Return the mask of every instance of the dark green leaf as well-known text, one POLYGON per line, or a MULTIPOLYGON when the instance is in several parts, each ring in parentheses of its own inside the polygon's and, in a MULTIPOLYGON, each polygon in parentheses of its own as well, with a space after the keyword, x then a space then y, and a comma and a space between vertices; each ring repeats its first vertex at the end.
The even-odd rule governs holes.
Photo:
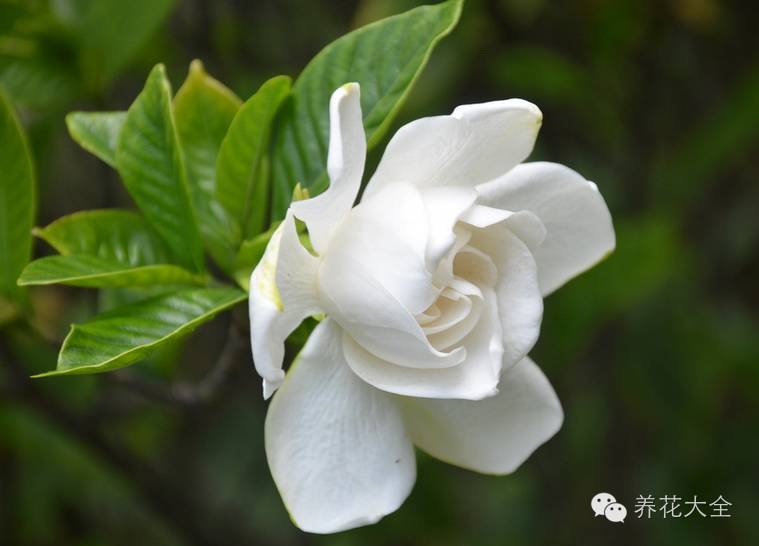
POLYGON ((14 299, 18 297, 19 289, 15 281, 31 257, 31 233, 35 212, 35 188, 33 164, 24 132, 4 94, 0 90, 0 295, 14 299))
POLYGON ((205 72, 201 63, 196 60, 191 64, 189 75, 175 96, 174 105, 178 133, 184 154, 188 185, 199 228, 206 247, 217 263, 225 270, 229 270, 240 239, 238 223, 231 219, 217 199, 216 184, 216 164, 220 146, 235 115, 240 108, 241 102, 232 92, 205 72))
POLYGON ((230 288, 208 288, 181 291, 156 297, 119 308, 81 324, 73 325, 61 348, 56 370, 35 377, 103 372, 127 366, 144 358, 161 346, 191 332, 201 324, 210 320, 218 313, 244 300, 247 294, 239 290, 230 288))
POLYGON ((441 4, 419 7, 405 13, 382 20, 345 35, 326 47, 310 62, 293 86, 292 99, 283 109, 280 128, 275 139, 272 173, 273 179, 273 213, 275 218, 282 218, 288 205, 293 187, 299 182, 316 194, 326 186, 326 166, 329 125, 328 112, 329 97, 334 90, 347 82, 358 82, 361 86, 361 101, 365 129, 370 148, 380 140, 424 67, 435 45, 452 30, 460 16, 463 0, 449 0, 441 4))
POLYGON ((27 58, 12 59, 0 63, 0 82, 5 88, 16 104, 40 111, 53 110, 65 104, 80 93, 80 83, 70 69, 53 58, 32 56, 27 58))
POLYGON ((92 87, 100 89, 106 85, 157 29, 174 5, 174 0, 131 0, 127 2, 120 0, 73 0, 66 2, 67 10, 62 15, 66 23, 74 30, 78 43, 82 67, 92 87))
POLYGON ((66 116, 66 124, 72 138, 82 147, 99 158, 112 167, 116 168, 116 147, 120 133, 126 119, 126 112, 72 112, 66 116))
POLYGON ((60 284, 84 287, 106 287, 151 286, 158 284, 192 284, 201 285, 206 283, 208 279, 205 275, 192 273, 178 266, 165 264, 138 266, 130 266, 117 261, 90 255, 78 255, 45 257, 31 262, 23 271, 18 282, 20 286, 60 284))
POLYGON ((181 264, 197 271, 204 270, 202 245, 190 203, 182 152, 180 148, 171 105, 171 90, 163 65, 157 65, 152 71, 143 90, 130 108, 117 145, 116 162, 125 185, 147 219, 167 243, 181 264))
POLYGON ((235 117, 221 146, 217 166, 217 192, 219 201, 237 222, 245 236, 255 235, 263 229, 268 205, 268 178, 261 168, 268 144, 271 124, 280 106, 289 93, 291 84, 291 79, 282 75, 269 80, 244 104, 235 117))

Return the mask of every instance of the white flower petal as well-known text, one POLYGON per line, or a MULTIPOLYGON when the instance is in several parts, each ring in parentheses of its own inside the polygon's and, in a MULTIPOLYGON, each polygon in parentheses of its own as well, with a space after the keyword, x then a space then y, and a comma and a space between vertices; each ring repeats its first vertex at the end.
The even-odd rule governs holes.
POLYGON ((541 219, 547 230, 546 238, 534 254, 538 269, 540 286, 544 295, 549 294, 575 276, 590 268, 612 251, 615 246, 615 236, 610 214, 604 200, 596 186, 571 169, 559 164, 542 162, 520 164, 504 176, 478 188, 481 194, 481 202, 489 206, 517 210, 530 210, 541 219))
POLYGON ((545 376, 532 360, 526 358, 503 374, 497 395, 480 401, 458 400, 435 400, 415 398, 401 398, 401 405, 407 428, 414 444, 436 458, 461 467, 487 474, 507 474, 513 472, 531 455, 534 450, 553 436, 561 428, 563 413, 558 398, 545 376))
POLYGON ((324 252, 332 232, 353 206, 359 190, 364 168, 366 152, 366 139, 363 126, 360 102, 360 91, 358 83, 348 83, 339 88, 332 94, 330 102, 330 136, 327 167, 331 185, 325 192, 310 199, 292 203, 291 207, 296 216, 307 224, 312 246, 320 255, 324 252))
POLYGON ((415 316, 427 310, 437 297, 438 292, 425 265, 427 222, 424 204, 417 189, 404 183, 390 186, 371 199, 354 208, 333 236, 329 251, 322 259, 319 284, 326 312, 368 350, 401 366, 441 368, 458 364, 466 355, 462 348, 446 354, 436 350, 429 342, 415 316))
POLYGON ((419 191, 413 186, 406 184, 397 184, 388 187, 370 200, 364 200, 351 211, 334 234, 329 252, 324 257, 324 267, 334 272, 337 265, 350 261, 359 263, 406 308, 413 314, 421 313, 431 305, 437 296, 437 291, 432 284, 431 274, 427 269, 425 261, 428 227, 426 208, 419 191))
POLYGON ((292 215, 289 211, 285 219, 273 235, 260 262, 251 275, 249 305, 251 328, 251 344, 256 370, 263 379, 264 397, 268 398, 278 387, 284 378, 282 367, 284 352, 284 341, 303 319, 321 311, 317 287, 318 271, 318 260, 309 254, 299 241, 292 215))
POLYGON ((423 326, 432 345, 442 351, 452 348, 466 337, 479 322, 485 305, 482 292, 477 286, 461 278, 454 278, 451 282, 450 287, 445 289, 438 301, 440 305, 445 307, 441 318, 429 325, 423 326), (445 302, 451 302, 447 306, 445 302))
POLYGON ((524 357, 533 347, 539 336, 543 312, 543 301, 538 282, 537 267, 529 248, 515 235, 509 229, 499 229, 499 224, 488 228, 474 230, 470 244, 492 258, 498 270, 499 277, 496 286, 498 312, 503 330, 504 354, 503 364, 505 368, 511 367, 524 357))
POLYGON ((469 208, 473 206, 478 197, 478 192, 473 188, 458 186, 428 188, 420 192, 427 212, 428 224, 428 235, 426 243, 426 262, 428 271, 436 271, 441 261, 453 248, 457 239, 454 229, 458 220, 469 208))
POLYGON ((281 496, 294 522, 303 530, 316 533, 331 533, 374 523, 400 506, 411 491, 416 478, 415 455, 404 428, 396 400, 368 385, 353 374, 343 358, 340 327, 327 318, 317 326, 289 373, 283 385, 270 404, 265 423, 265 444, 268 463, 281 496))
POLYGON ((525 159, 531 153, 543 116, 535 105, 519 99, 511 99, 478 104, 460 106, 449 116, 440 116, 419 119, 404 126, 391 139, 376 171, 365 191, 365 195, 371 195, 391 183, 408 182, 423 187, 454 185, 473 187, 502 175, 525 159))
MULTIPOLYGON (((502 330, 496 308, 495 295, 492 289, 484 288, 485 309, 478 324, 462 342, 461 346, 466 346, 466 359, 456 366, 437 369, 427 369, 398 366, 371 353, 354 340, 348 330, 344 334, 344 349, 346 360, 357 375, 370 384, 382 390, 408 396, 435 398, 458 398, 476 400, 491 396, 496 393, 501 370, 503 353, 502 330)), ((392 343, 392 339, 388 339, 388 343, 392 343)))
POLYGON ((447 353, 439 351, 432 346, 414 316, 367 271, 361 263, 351 260, 351 254, 330 252, 322 265, 320 273, 320 284, 323 304, 328 315, 341 325, 357 342, 380 358, 389 360, 400 366, 427 368, 443 368, 457 365, 466 357, 466 351, 463 347, 447 353))
POLYGON ((491 257, 487 255, 480 250, 469 245, 465 245, 457 254, 453 261, 454 270, 457 276, 462 278, 478 286, 486 286, 492 288, 496 286, 499 277, 499 273, 491 257))
POLYGON ((514 212, 508 210, 480 205, 475 205, 466 210, 461 217, 461 221, 479 228, 489 227, 501 223, 524 242, 532 250, 538 248, 545 239, 547 231, 541 220, 534 213, 524 210, 514 212))

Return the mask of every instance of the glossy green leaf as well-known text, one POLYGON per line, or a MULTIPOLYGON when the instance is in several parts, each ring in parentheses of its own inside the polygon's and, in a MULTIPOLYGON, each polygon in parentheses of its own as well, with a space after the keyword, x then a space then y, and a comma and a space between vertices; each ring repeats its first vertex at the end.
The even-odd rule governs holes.
POLYGON ((125 185, 150 224, 155 228, 166 242, 182 265, 197 271, 203 271, 203 248, 190 201, 182 152, 180 148, 171 102, 171 90, 163 65, 158 64, 151 72, 143 90, 129 109, 117 146, 116 159, 117 166, 125 185))
POLYGON ((140 215, 130 211, 114 209, 106 209, 79 212, 62 217, 43 228, 37 228, 33 231, 35 235, 43 239, 61 254, 66 256, 83 254, 90 255, 132 266, 171 263, 171 255, 165 243, 140 215))
POLYGON ((72 112, 66 116, 66 124, 71 137, 83 148, 96 156, 112 167, 116 168, 116 147, 120 133, 126 119, 126 112, 72 112))
POLYGON ((268 146, 271 124, 281 105, 290 92, 291 79, 282 75, 266 81, 261 87, 242 107, 233 120, 228 132, 222 143, 217 165, 217 192, 219 201, 236 221, 245 237, 255 235, 263 229, 268 205, 268 177, 262 164, 268 146))
POLYGON ((230 125, 242 102, 228 89, 205 72, 201 63, 197 60, 192 62, 188 76, 174 98, 174 108, 178 133, 184 154, 188 185, 199 229, 205 245, 214 260, 225 270, 229 269, 240 239, 239 226, 218 202, 216 188, 216 165, 220 147, 230 125))
POLYGON ((191 332, 203 323, 209 321, 218 313, 244 300, 247 294, 237 289, 227 288, 206 288, 180 291, 163 295, 115 309, 84 323, 73 325, 61 348, 56 370, 42 374, 35 377, 105 372, 127 366, 141 360, 163 345, 191 332))
POLYGON ((31 233, 35 212, 35 188, 33 164, 24 132, 12 108, 4 94, 0 90, 0 295, 16 300, 20 292, 15 280, 31 257, 31 233))
POLYGON ((130 266, 118 261, 91 255, 82 254, 78 255, 45 257, 34 261, 27 265, 18 281, 20 286, 61 284, 84 287, 106 287, 151 286, 159 284, 190 284, 201 285, 206 283, 208 279, 205 275, 192 273, 178 266, 165 264, 137 266, 130 266))
POLYGON ((273 183, 273 212, 275 219, 284 217, 293 187, 299 182, 316 194, 327 186, 326 168, 329 126, 328 111, 329 97, 334 90, 348 82, 358 82, 361 86, 361 101, 365 129, 370 148, 380 140, 426 64, 434 47, 457 24, 462 8, 462 0, 449 0, 440 4, 419 7, 402 14, 384 19, 343 36, 323 49, 308 65, 296 81, 292 90, 292 100, 283 108, 280 127, 275 140, 272 171, 273 183))

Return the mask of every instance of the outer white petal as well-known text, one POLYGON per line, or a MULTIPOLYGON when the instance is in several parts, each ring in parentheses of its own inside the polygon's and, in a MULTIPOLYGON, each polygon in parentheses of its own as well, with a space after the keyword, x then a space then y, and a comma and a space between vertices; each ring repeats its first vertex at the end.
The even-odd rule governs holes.
POLYGON ((506 474, 514 471, 531 455, 534 450, 553 436, 561 427, 563 414, 559 400, 545 376, 532 360, 526 358, 503 374, 497 395, 480 401, 456 400, 437 400, 414 398, 401 398, 401 405, 407 428, 415 445, 438 459, 468 469, 487 474, 506 474))
POLYGON ((538 283, 537 267, 532 254, 523 241, 507 229, 500 229, 499 224, 488 228, 474 230, 470 244, 479 249, 492 258, 498 270, 496 289, 499 316, 503 330, 504 356, 503 367, 509 368, 525 357, 534 345, 539 336, 543 312, 543 300, 538 283))
POLYGON ((405 432, 397 403, 390 396, 373 388, 354 375, 343 359, 340 327, 327 318, 317 326, 269 407, 265 427, 266 454, 273 477, 292 519, 303 530, 316 533, 331 533, 373 523, 399 507, 411 491, 416 475, 414 450, 405 432))
POLYGON ((411 122, 400 129, 390 141, 379 165, 364 194, 371 195, 390 183, 409 182, 421 187, 456 185, 473 187, 502 175, 525 159, 530 154, 542 121, 542 114, 536 106, 520 99, 507 100, 461 106, 455 109, 452 115, 424 118, 411 122))
POLYGON ((330 102, 330 136, 327 169, 330 180, 330 186, 325 192, 313 198, 292 203, 291 207, 296 216, 305 222, 308 228, 312 245, 319 254, 323 253, 332 232, 352 207, 357 197, 363 173, 366 153, 366 139, 363 126, 360 102, 360 91, 358 83, 348 83, 339 88, 332 94, 330 102))
POLYGON ((264 398, 268 398, 281 383, 284 378, 282 367, 284 352, 284 341, 303 319, 321 311, 317 287, 318 271, 318 260, 309 254, 299 241, 292 214, 288 212, 285 219, 273 235, 261 260, 251 275, 249 305, 251 328, 251 344, 256 370, 263 379, 264 398))
POLYGON ((615 236, 610 214, 603 198, 594 183, 588 181, 574 171, 560 164, 541 162, 521 164, 504 176, 478 188, 481 194, 481 202, 490 206, 514 210, 522 209, 532 211, 541 219, 547 230, 547 235, 541 246, 534 252, 542 292, 546 296, 575 276, 590 268, 612 251, 615 246, 615 236))
POLYGON ((496 393, 501 370, 503 353, 502 330, 499 320, 493 290, 486 287, 482 291, 485 301, 485 309, 479 322, 461 344, 467 348, 465 360, 456 366, 438 369, 427 369, 398 366, 371 353, 354 340, 348 331, 344 335, 344 350, 346 359, 355 373, 365 381, 382 390, 402 395, 431 398, 456 398, 477 400, 491 396, 496 393))

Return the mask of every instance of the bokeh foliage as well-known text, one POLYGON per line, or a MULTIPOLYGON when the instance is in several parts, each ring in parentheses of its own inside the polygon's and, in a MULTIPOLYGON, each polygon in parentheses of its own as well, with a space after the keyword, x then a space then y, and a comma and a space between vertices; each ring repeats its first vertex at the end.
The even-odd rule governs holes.
MULTIPOLYGON (((14 322, 3 327, 0 345, 0 543, 30 545, 211 544, 439 545, 568 544, 759 544, 755 514, 759 509, 759 218, 759 44, 752 2, 696 0, 551 3, 540 0, 469 0, 458 29, 442 43, 391 129, 419 116, 450 112, 457 104, 517 96, 537 102, 546 117, 533 158, 564 162, 598 183, 609 204, 618 234, 618 249, 607 261, 547 299, 542 336, 533 354, 555 386, 566 410, 566 423, 559 433, 510 478, 478 476, 420 455, 417 487, 402 509, 375 526, 328 537, 307 536, 291 526, 266 468, 262 444, 265 407, 243 337, 230 318, 205 326, 196 337, 163 350, 128 374, 29 381, 27 376, 55 368, 55 351, 70 323, 131 301, 135 296, 115 287, 96 297, 82 288, 36 288, 29 293, 38 332, 14 322), (618 527, 592 517, 588 500, 599 490, 609 490, 630 509, 639 493, 713 499, 721 494, 733 503, 731 519, 629 520, 618 527), (221 379, 205 375, 233 340, 228 373, 221 379)), ((38 226, 79 210, 132 206, 114 171, 70 142, 63 117, 70 110, 126 110, 154 64, 164 61, 172 81, 181 82, 192 59, 203 58, 207 71, 247 98, 273 74, 297 75, 316 52, 349 29, 417 5, 407 0, 214 2, 195 0, 123 2, 41 1, 0 2, 0 80, 29 133, 39 187, 38 226)), ((36 242, 35 256, 53 254, 49 245, 36 242)), ((371 155, 369 173, 385 143, 380 141, 371 155)))

